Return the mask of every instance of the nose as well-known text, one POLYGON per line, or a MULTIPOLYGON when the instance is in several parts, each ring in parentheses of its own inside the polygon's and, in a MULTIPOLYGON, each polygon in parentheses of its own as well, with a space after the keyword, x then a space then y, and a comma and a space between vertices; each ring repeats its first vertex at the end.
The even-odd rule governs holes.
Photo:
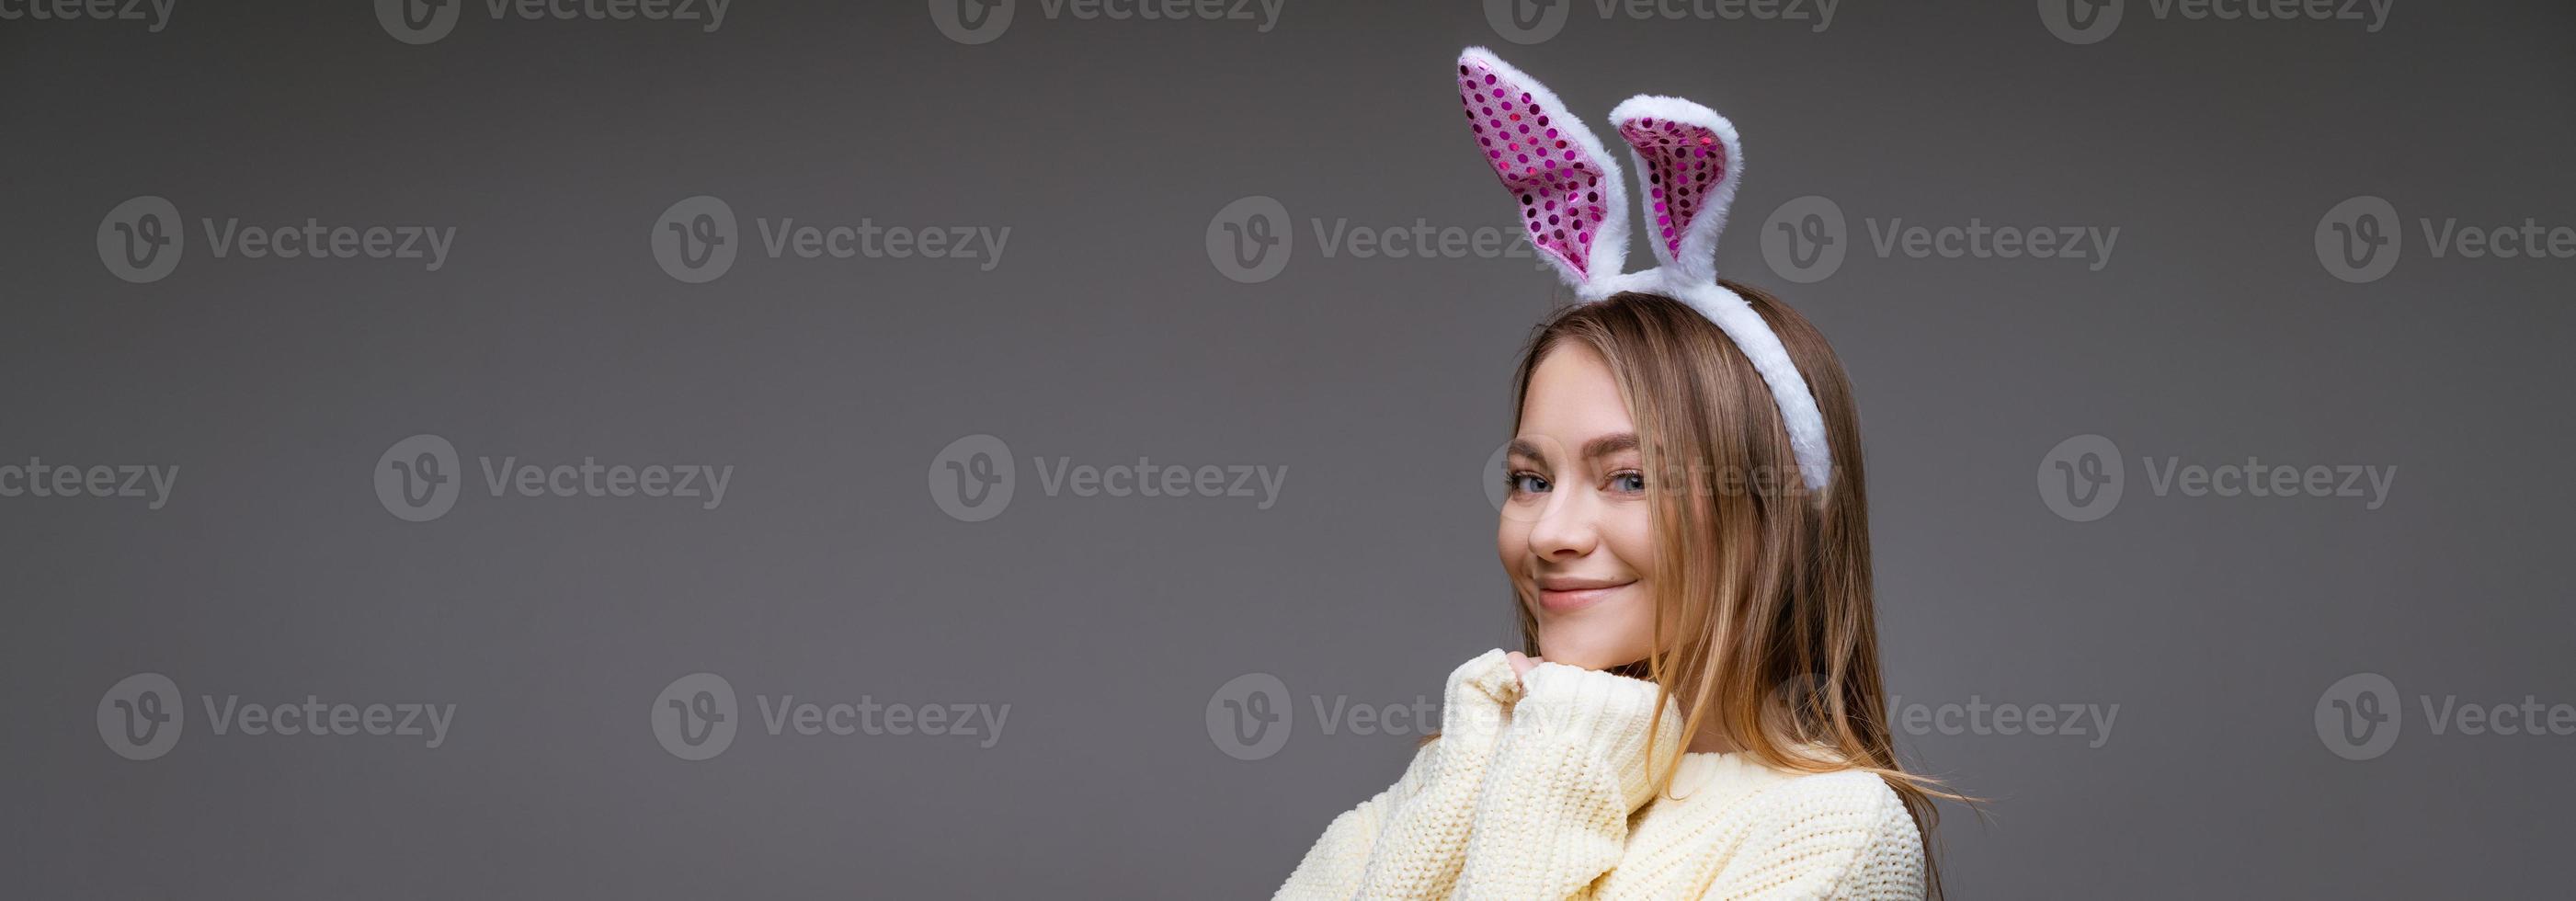
POLYGON ((1592 492, 1580 490, 1559 490, 1551 493, 1532 526, 1528 542, 1531 553, 1544 560, 1573 560, 1586 556, 1597 546, 1599 503, 1592 492))

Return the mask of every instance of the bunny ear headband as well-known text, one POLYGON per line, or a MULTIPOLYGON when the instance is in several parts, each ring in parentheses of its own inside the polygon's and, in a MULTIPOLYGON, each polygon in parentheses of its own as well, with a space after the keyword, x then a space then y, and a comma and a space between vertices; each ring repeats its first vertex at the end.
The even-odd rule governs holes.
POLYGON ((1585 302, 1632 290, 1664 294, 1695 308, 1728 335, 1762 375, 1779 408, 1803 479, 1810 490, 1821 491, 1830 481, 1831 457, 1821 416, 1803 378, 1782 343, 1747 301, 1715 280, 1715 244, 1740 180, 1743 153, 1732 123, 1700 104, 1674 97, 1639 95, 1620 103, 1610 115, 1640 171, 1639 188, 1649 202, 1650 242, 1659 267, 1623 274, 1629 239, 1629 205, 1618 164, 1601 143, 1545 86, 1480 47, 1470 47, 1459 58, 1458 81, 1465 115, 1500 181, 1518 199, 1531 242, 1585 302))

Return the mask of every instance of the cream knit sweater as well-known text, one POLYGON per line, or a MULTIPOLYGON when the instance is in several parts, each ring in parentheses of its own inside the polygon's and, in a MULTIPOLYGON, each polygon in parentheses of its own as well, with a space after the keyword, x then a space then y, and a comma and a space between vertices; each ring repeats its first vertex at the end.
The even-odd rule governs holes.
MULTIPOLYGON (((1919 832, 1894 791, 1872 773, 1795 774, 1773 770, 1739 753, 1685 753, 1668 795, 1654 796, 1646 761, 1657 686, 1650 682, 1553 662, 1540 663, 1517 680, 1501 648, 1472 659, 1449 675, 1440 738, 1422 747, 1397 783, 1333 820, 1273 899, 1695 899, 1920 898, 1925 891, 1919 832)), ((1667 700, 1663 722, 1652 739, 1655 761, 1668 761, 1681 744, 1678 706, 1667 700)))

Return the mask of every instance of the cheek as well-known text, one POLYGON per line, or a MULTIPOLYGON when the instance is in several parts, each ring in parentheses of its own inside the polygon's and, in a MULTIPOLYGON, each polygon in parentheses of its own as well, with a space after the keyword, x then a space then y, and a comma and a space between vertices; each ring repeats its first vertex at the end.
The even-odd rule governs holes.
POLYGON ((1504 569, 1517 580, 1520 573, 1519 562, 1528 555, 1529 545, 1528 539, 1530 527, 1528 523, 1518 521, 1507 515, 1501 518, 1498 526, 1497 541, 1498 557, 1504 569))
POLYGON ((1599 524, 1601 543, 1628 568, 1630 572, 1642 580, 1650 577, 1656 554, 1655 544, 1652 538, 1651 513, 1646 504, 1642 501, 1621 505, 1599 524))

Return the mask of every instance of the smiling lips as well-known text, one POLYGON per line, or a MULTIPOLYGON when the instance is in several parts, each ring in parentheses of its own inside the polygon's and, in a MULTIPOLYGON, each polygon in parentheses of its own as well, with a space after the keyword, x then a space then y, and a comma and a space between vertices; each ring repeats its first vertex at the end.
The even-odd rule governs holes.
POLYGON ((1562 613, 1578 610, 1591 606, 1611 596, 1621 588, 1634 583, 1635 579, 1621 580, 1593 579, 1566 577, 1553 577, 1538 580, 1538 596, 1540 605, 1549 612, 1562 613))

